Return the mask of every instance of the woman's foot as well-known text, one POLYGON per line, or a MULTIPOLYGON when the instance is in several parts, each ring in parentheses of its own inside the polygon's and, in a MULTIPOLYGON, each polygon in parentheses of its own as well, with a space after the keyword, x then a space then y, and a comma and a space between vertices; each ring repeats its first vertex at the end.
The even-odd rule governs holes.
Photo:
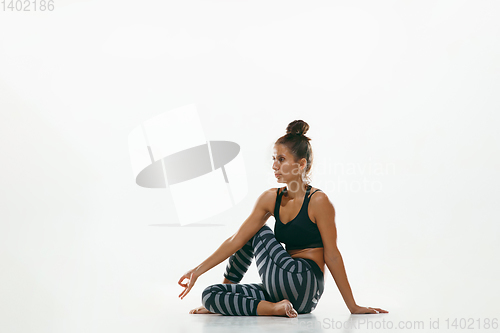
POLYGON ((230 281, 226 278, 225 277, 222 283, 225 284, 237 284, 234 282, 230 281))
POLYGON ((275 315, 278 316, 286 316, 292 318, 294 318, 298 316, 298 312, 294 309, 292 304, 289 300, 285 299, 281 301, 276 303, 275 304, 275 315))
POLYGON ((214 313, 207 310, 204 306, 200 306, 200 307, 193 309, 188 313, 192 314, 214 314, 214 313))

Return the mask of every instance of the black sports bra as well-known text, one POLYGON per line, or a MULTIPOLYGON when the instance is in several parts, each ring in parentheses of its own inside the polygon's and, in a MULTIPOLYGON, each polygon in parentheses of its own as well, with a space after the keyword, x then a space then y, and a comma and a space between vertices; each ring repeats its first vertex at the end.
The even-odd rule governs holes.
POLYGON ((308 206, 311 196, 316 192, 322 190, 317 190, 310 195, 309 194, 312 187, 308 185, 303 203, 301 209, 296 217, 284 225, 279 218, 279 213, 283 191, 280 192, 280 187, 277 191, 277 197, 274 212, 274 216, 276 220, 274 228, 275 236, 278 241, 286 245, 286 250, 293 250, 298 249, 323 247, 321 235, 317 226, 314 222, 311 221, 308 215, 308 206))

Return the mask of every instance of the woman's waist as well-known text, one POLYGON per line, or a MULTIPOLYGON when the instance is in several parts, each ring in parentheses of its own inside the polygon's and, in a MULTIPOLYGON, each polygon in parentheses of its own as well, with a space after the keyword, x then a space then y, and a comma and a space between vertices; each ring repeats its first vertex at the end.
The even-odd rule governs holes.
POLYGON ((319 267, 323 273, 324 275, 324 268, 325 264, 324 259, 324 249, 322 248, 307 248, 305 249, 301 249, 287 250, 287 251, 293 259, 294 258, 301 258, 310 259, 314 261, 319 267))

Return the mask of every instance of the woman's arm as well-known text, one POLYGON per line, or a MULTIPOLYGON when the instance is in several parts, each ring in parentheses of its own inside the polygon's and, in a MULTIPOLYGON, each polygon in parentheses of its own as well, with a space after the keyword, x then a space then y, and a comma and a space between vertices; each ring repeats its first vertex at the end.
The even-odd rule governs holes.
POLYGON ((332 275, 345 302, 351 312, 356 306, 356 304, 347 277, 342 257, 336 243, 337 238, 337 234, 335 222, 335 209, 325 193, 319 192, 311 200, 310 204, 314 213, 314 217, 322 238, 324 249, 324 256, 325 262, 332 275))
POLYGON ((388 311, 379 308, 375 308, 358 306, 355 301, 348 281, 342 257, 337 246, 337 234, 335 222, 335 209, 326 194, 321 191, 311 199, 310 205, 311 209, 314 213, 314 217, 322 238, 324 249, 324 256, 325 262, 330 271, 347 306, 352 314, 388 313, 388 311))
POLYGON ((217 250, 204 261, 195 268, 190 270, 183 275, 179 281, 178 284, 186 288, 180 296, 182 299, 189 292, 198 277, 222 262, 245 245, 257 232, 264 225, 271 214, 269 211, 270 204, 270 200, 274 200, 275 194, 274 192, 268 190, 259 196, 251 214, 243 223, 235 234, 223 242, 217 250), (189 283, 181 283, 185 278, 189 279, 189 283))
POLYGON ((342 258, 340 252, 336 253, 331 252, 329 255, 325 255, 325 262, 330 271, 345 302, 349 310, 352 312, 355 308, 357 306, 355 301, 348 281, 347 276, 342 258))
POLYGON ((231 236, 231 237, 224 241, 216 251, 204 261, 195 268, 199 276, 216 266, 220 263, 225 260, 243 246, 242 244, 239 248, 239 244, 232 238, 235 236, 231 236))

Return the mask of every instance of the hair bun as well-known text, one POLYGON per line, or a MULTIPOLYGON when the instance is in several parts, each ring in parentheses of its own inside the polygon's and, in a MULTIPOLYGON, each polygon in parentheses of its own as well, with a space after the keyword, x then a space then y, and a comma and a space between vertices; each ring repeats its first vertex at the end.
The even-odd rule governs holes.
POLYGON ((294 120, 287 126, 286 133, 289 134, 296 134, 305 135, 309 129, 309 125, 305 122, 302 120, 294 120))

